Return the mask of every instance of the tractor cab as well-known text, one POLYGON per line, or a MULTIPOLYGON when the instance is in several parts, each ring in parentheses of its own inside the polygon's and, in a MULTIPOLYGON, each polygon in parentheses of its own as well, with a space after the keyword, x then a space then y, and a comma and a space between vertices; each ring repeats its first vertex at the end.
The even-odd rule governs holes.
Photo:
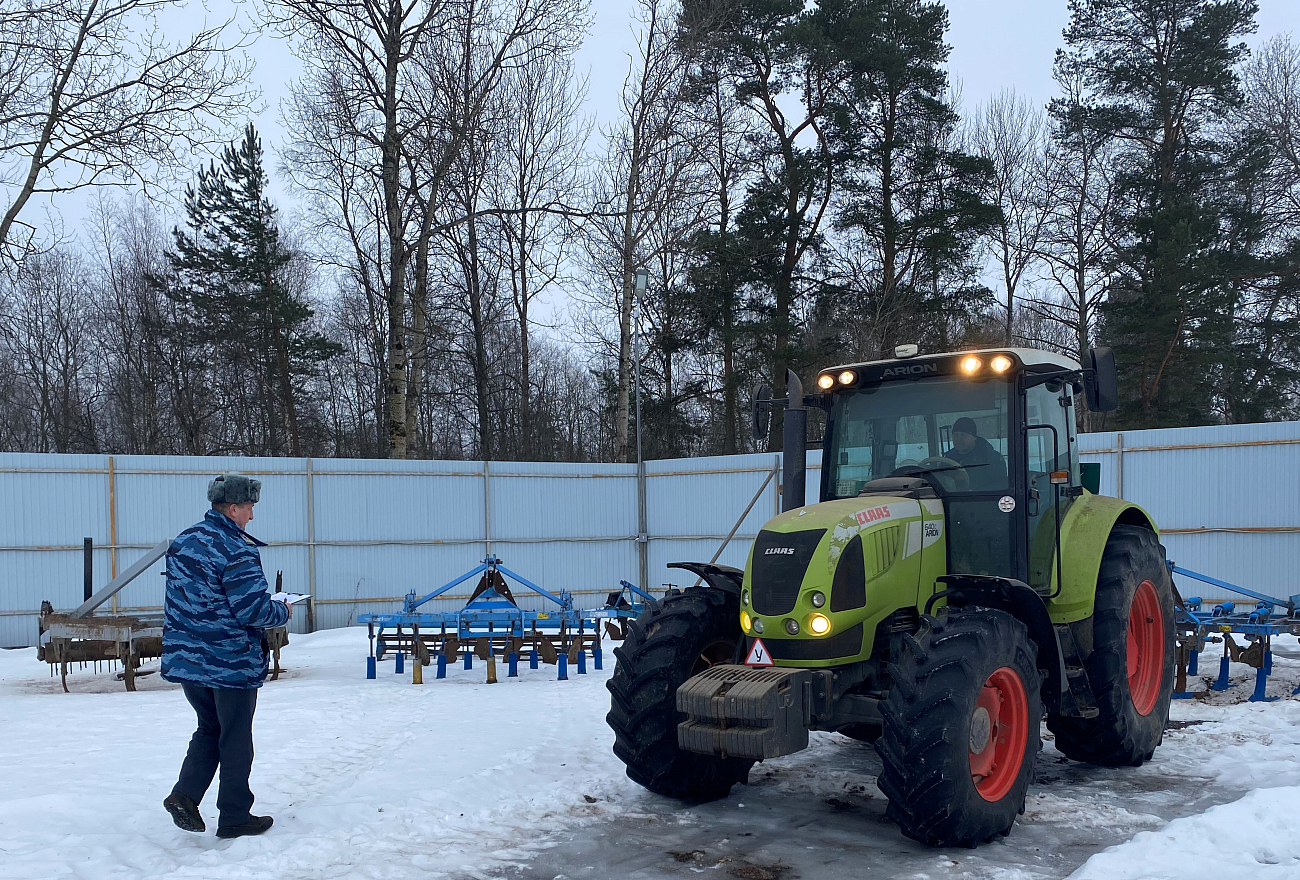
POLYGON ((1084 370, 1071 359, 1045 351, 1010 348, 844 365, 820 372, 814 404, 827 410, 820 498, 824 502, 877 494, 896 494, 902 489, 940 499, 945 510, 948 572, 1019 579, 1045 595, 1054 590, 1059 525, 1072 500, 1082 494, 1073 399, 1083 384, 1084 370))

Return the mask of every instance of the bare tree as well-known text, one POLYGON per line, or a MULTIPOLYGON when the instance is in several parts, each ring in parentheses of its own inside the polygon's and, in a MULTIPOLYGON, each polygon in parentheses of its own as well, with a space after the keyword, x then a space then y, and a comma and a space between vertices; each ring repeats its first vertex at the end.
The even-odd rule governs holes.
POLYGON ((35 427, 35 452, 97 452, 94 411, 99 387, 93 372, 95 313, 93 297, 87 295, 89 278, 86 266, 79 253, 59 248, 28 258, 19 269, 11 290, 7 319, 0 324, 0 335, 28 391, 30 425, 35 427))
POLYGON ((504 268, 507 272, 518 328, 520 356, 518 418, 521 450, 529 458, 534 439, 531 304, 563 278, 575 229, 568 218, 545 210, 553 205, 576 202, 583 181, 581 167, 591 123, 580 115, 587 85, 575 78, 571 59, 562 57, 521 68, 511 78, 505 93, 505 103, 518 113, 506 126, 499 139, 497 171, 491 182, 495 204, 511 210, 500 217, 504 268))
POLYGON ((1285 36, 1277 36, 1261 47, 1246 65, 1243 74, 1243 85, 1246 96, 1243 113, 1245 123, 1267 134, 1272 144, 1275 170, 1274 185, 1278 200, 1271 208, 1274 213, 1284 215, 1284 224, 1293 232, 1300 228, 1300 45, 1285 36))
POLYGON ((1001 210, 1001 216, 989 236, 992 259, 1000 271, 1005 303, 1005 344, 1011 345, 1017 291, 1025 274, 1039 259, 1039 239, 1050 208, 1049 203, 1054 194, 1046 188, 1045 166, 1044 114, 1028 100, 1011 90, 1004 90, 977 109, 968 129, 969 145, 973 152, 988 161, 992 168, 989 197, 1001 210))
POLYGON ((648 246, 654 232, 664 226, 668 215, 680 209, 685 198, 696 198, 697 187, 688 179, 695 170, 683 90, 689 70, 687 60, 672 43, 675 12, 669 0, 638 0, 637 16, 642 28, 637 38, 638 47, 622 90, 620 123, 605 133, 606 149, 594 178, 592 204, 614 208, 587 223, 585 249, 597 289, 591 292, 599 311, 611 310, 616 317, 616 398, 614 422, 616 460, 630 460, 633 448, 629 441, 633 367, 634 276, 637 269, 648 266, 654 255, 648 246))
MULTIPOLYGON (((1024 306, 1045 319, 1060 321, 1070 328, 1075 356, 1083 363, 1098 316, 1098 307, 1106 296, 1113 243, 1113 203, 1117 191, 1112 166, 1112 144, 1090 121, 1091 109, 1083 96, 1080 81, 1062 72, 1057 78, 1065 94, 1052 104, 1051 139, 1045 171, 1045 192, 1050 194, 1038 238, 1038 253, 1046 267, 1052 293, 1046 299, 1027 302, 1024 306)), ((1093 427, 1090 413, 1084 415, 1083 429, 1093 427)))
POLYGON ((34 197, 111 184, 134 183, 149 189, 151 168, 183 166, 195 150, 219 141, 230 119, 242 117, 254 95, 246 85, 251 65, 238 54, 241 45, 226 41, 226 24, 203 28, 177 41, 167 39, 160 18, 175 15, 185 0, 10 0, 0 12, 0 186, 7 190, 0 225, 0 262, 12 263, 37 240, 35 228, 19 219, 34 197))
POLYGON ((478 124, 483 100, 497 89, 505 72, 574 39, 573 30, 586 8, 573 0, 273 0, 273 21, 303 39, 301 54, 316 80, 329 79, 341 106, 342 135, 354 143, 358 170, 375 176, 382 199, 381 224, 383 262, 379 276, 384 295, 388 338, 386 354, 386 418, 390 457, 405 458, 409 450, 409 355, 408 270, 414 256, 430 233, 429 211, 444 178, 478 124), (447 108, 457 111, 449 117, 437 113, 447 108))

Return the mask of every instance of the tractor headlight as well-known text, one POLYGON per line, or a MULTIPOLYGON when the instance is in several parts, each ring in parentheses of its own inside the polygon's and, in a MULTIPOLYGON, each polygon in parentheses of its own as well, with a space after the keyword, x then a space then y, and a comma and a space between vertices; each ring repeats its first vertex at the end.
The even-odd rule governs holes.
POLYGON ((792 618, 787 618, 785 621, 785 628, 789 635, 798 635, 800 630, 799 623, 792 618))
POLYGON ((754 618, 752 625, 754 631, 760 634, 764 633, 764 626, 762 618, 754 618))
POLYGON ((742 611, 740 618, 742 629, 746 632, 750 632, 752 628, 752 619, 748 613, 749 612, 742 611))
POLYGON ((844 370, 838 376, 838 380, 840 384, 846 386, 854 384, 857 380, 857 375, 855 371, 851 370, 844 370))
POLYGON ((1010 358, 1004 355, 997 355, 991 360, 990 365, 993 371, 1000 374, 1005 372, 1011 368, 1012 362, 1010 358))
POLYGON ((742 603, 746 605, 750 605, 750 594, 749 590, 742 590, 742 603))
POLYGON ((984 365, 980 358, 972 356, 967 356, 961 360, 961 369, 968 374, 974 374, 984 365))
POLYGON ((809 618, 808 625, 810 631, 816 635, 825 635, 831 630, 831 622, 828 617, 822 614, 814 614, 809 618))
POLYGON ((824 391, 828 391, 834 387, 835 381, 834 377, 828 374, 822 374, 817 381, 818 387, 824 391))
POLYGON ((825 594, 819 591, 816 591, 811 594, 810 600, 814 607, 820 608, 825 605, 826 599, 825 594))

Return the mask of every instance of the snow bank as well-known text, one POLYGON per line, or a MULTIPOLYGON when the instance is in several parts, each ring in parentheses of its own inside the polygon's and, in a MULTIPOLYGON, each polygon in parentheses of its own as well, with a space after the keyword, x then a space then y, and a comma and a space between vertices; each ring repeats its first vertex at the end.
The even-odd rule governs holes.
POLYGON ((1091 857, 1083 867, 1071 875, 1071 880, 1237 880, 1296 880, 1300 875, 1300 839, 1295 835, 1296 818, 1300 813, 1300 785, 1257 790, 1235 802, 1215 807, 1199 815, 1172 821, 1163 830, 1139 832, 1132 840, 1091 857))

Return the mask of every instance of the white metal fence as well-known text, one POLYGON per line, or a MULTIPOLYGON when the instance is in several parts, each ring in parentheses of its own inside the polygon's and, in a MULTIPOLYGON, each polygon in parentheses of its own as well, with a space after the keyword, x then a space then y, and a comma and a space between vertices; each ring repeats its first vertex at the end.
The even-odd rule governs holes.
MULTIPOLYGON (((359 613, 397 609, 405 592, 431 590, 472 567, 489 552, 550 591, 571 590, 583 605, 596 604, 623 579, 655 586, 694 580, 687 572, 666 568, 674 560, 710 560, 731 530, 736 531, 718 561, 742 567, 754 534, 780 507, 780 456, 768 454, 648 462, 642 478, 635 465, 202 457, 0 454, 0 647, 35 644, 37 612, 44 598, 60 609, 74 608, 82 599, 82 539, 95 540, 95 587, 101 586, 161 539, 177 533, 203 516, 207 480, 222 470, 238 470, 263 480, 263 494, 249 531, 270 544, 262 554, 269 576, 283 570, 286 589, 312 593, 317 628, 348 625, 359 613)), ((1149 510, 1163 529, 1170 556, 1184 566, 1275 594, 1300 592, 1293 577, 1300 551, 1300 422, 1085 435, 1080 441, 1082 458, 1102 462, 1103 491, 1132 499, 1149 510)), ((162 604, 162 563, 124 589, 112 606, 120 610, 156 609, 162 604)), ((433 604, 444 611, 461 605, 473 584, 466 584, 433 604)), ((821 454, 809 455, 808 498, 817 498, 821 454)), ((515 595, 535 608, 542 600, 515 595)))

